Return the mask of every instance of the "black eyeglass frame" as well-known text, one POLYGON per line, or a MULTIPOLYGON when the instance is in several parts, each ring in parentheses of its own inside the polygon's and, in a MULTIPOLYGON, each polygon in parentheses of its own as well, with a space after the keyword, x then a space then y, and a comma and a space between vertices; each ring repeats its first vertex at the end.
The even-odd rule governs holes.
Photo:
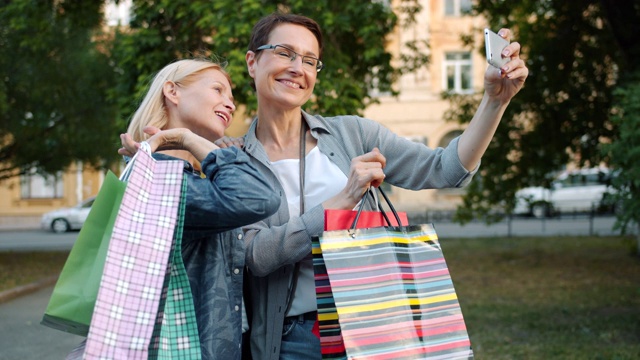
POLYGON ((258 51, 276 49, 277 47, 281 47, 289 51, 294 54, 290 59, 291 62, 295 61, 296 57, 300 56, 303 62, 305 58, 309 58, 317 61, 316 67, 316 72, 320 72, 324 67, 324 63, 319 59, 313 56, 303 55, 296 52, 292 49, 286 46, 278 44, 275 45, 271 44, 263 45, 255 49, 258 51))

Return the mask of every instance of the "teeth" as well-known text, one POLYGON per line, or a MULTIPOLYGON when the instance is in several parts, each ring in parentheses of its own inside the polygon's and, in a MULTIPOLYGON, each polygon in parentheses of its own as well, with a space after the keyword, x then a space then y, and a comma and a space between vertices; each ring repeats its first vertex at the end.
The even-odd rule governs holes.
POLYGON ((228 122, 228 119, 225 114, 219 112, 215 112, 215 114, 223 118, 225 122, 228 122))
POLYGON ((296 83, 289 81, 282 81, 283 83, 288 84, 288 85, 296 88, 300 88, 300 85, 296 83))

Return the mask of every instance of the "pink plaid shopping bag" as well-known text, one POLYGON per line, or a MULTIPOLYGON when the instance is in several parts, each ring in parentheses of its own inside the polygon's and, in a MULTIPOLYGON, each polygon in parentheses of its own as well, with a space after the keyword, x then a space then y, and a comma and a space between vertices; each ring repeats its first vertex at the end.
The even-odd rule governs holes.
MULTIPOLYGON (((159 310, 165 278, 169 264, 169 257, 177 221, 182 191, 183 161, 156 161, 146 151, 138 151, 135 157, 128 183, 118 215, 116 219, 87 340, 84 359, 147 359, 155 323, 162 314, 159 310)), ((185 347, 194 346, 186 342, 185 347)))

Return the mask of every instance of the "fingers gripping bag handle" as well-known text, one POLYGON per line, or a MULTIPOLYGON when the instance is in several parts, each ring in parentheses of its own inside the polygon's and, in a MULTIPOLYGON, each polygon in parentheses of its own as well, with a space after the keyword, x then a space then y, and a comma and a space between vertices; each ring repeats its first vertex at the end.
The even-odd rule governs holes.
MULTIPOLYGON (((359 220, 362 212, 367 194, 370 194, 372 198, 377 204, 378 209, 384 218, 386 222, 387 226, 393 226, 387 214, 383 211, 379 199, 375 196, 376 188, 369 188, 363 196, 359 206, 354 220, 350 228, 352 230, 356 229, 359 220)), ((399 226, 403 226, 400 215, 396 210, 392 204, 390 200, 382 188, 377 188, 377 190, 383 197, 394 217, 398 225, 399 226)))
POLYGON ((152 154, 151 149, 151 148, 148 142, 144 141, 143 141, 139 143, 141 144, 139 149, 134 155, 127 163, 124 170, 123 171, 119 178, 119 180, 124 181, 128 181, 129 178, 131 174, 133 167, 133 165, 138 157, 142 150, 143 151, 150 155, 152 154))

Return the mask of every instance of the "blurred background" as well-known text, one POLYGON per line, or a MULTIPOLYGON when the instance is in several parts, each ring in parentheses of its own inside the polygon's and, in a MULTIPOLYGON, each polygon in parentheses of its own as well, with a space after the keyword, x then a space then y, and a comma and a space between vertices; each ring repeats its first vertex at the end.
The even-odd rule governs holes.
MULTIPOLYGON (((244 59, 252 24, 271 11, 299 13, 317 20, 325 35, 324 69, 319 75, 314 95, 304 110, 324 115, 355 114, 376 120, 400 135, 430 147, 445 146, 463 131, 481 100, 486 64, 483 29, 511 28, 530 73, 524 88, 510 104, 473 182, 464 189, 409 191, 386 186, 396 208, 408 212, 412 220, 452 224, 467 234, 447 233, 448 237, 558 236, 577 219, 583 220, 582 236, 589 237, 592 251, 606 247, 597 237, 612 236, 605 244, 618 244, 608 261, 623 261, 629 272, 623 274, 604 271, 612 277, 601 280, 619 290, 620 308, 600 312, 597 319, 619 316, 631 319, 623 325, 611 323, 620 330, 599 332, 579 346, 595 341, 628 349, 622 354, 611 352, 583 357, 566 352, 560 358, 640 358, 640 350, 628 343, 640 344, 640 315, 637 311, 640 288, 638 220, 640 216, 640 60, 640 3, 636 0, 528 0, 513 2, 498 0, 335 0, 313 1, 228 0, 119 1, 9 0, 0 2, 0 229, 0 240, 9 240, 7 230, 39 228, 67 234, 80 226, 108 170, 120 173, 123 164, 116 151, 129 120, 154 74, 165 65, 180 58, 207 57, 224 62, 233 82, 237 109, 228 136, 243 136, 255 113, 255 101, 244 59), (522 233, 524 219, 538 230, 522 233), (501 226, 500 231, 485 231, 492 224, 501 226), (629 281, 622 286, 612 279, 629 281), (552 225, 562 229, 550 233, 552 225)), ((485 256, 498 262, 518 261, 535 267, 554 246, 524 250, 511 242, 500 243, 500 255, 485 256)), ((457 281, 474 285, 502 278, 498 272, 493 280, 473 278, 478 274, 462 274, 457 281)), ((536 350, 518 356, 514 351, 502 358, 551 358, 553 351, 536 357, 536 350)), ((587 334, 593 329, 583 324, 569 327, 572 334, 587 334)), ((571 271, 595 264, 575 261, 571 271)), ((49 271, 55 275, 61 265, 54 262, 49 271)), ((458 251, 463 253, 469 242, 460 242, 458 251)), ((580 248, 561 247, 568 255, 580 248)))
POLYGON ((0 132, 0 221, 13 224, 38 221, 45 212, 78 204, 97 193, 106 170, 120 171, 118 134, 125 131, 129 119, 153 75, 166 64, 184 57, 210 57, 226 63, 233 80, 238 110, 227 135, 242 136, 255 113, 255 97, 248 80, 244 58, 252 24, 271 11, 301 13, 317 20, 325 32, 326 46, 323 58, 327 68, 320 74, 313 99, 306 105, 306 111, 325 115, 356 114, 376 120, 402 136, 431 147, 445 146, 462 132, 475 110, 482 94, 485 68, 483 29, 510 28, 531 73, 523 90, 512 101, 472 185, 464 189, 413 191, 389 188, 394 203, 409 212, 454 211, 456 221, 482 220, 491 222, 513 213, 519 202, 518 215, 551 214, 560 209, 579 211, 617 209, 623 229, 633 227, 640 211, 636 199, 639 160, 638 129, 640 42, 635 35, 640 29, 640 4, 636 1, 590 0, 568 3, 559 0, 518 2, 457 0, 335 1, 312 2, 288 1, 41 1, 17 0, 3 2, 0 12, 0 132), (518 191, 531 186, 553 191, 557 178, 581 169, 617 174, 594 179, 584 177, 564 186, 604 185, 587 205, 555 204, 550 194, 527 198, 531 193, 518 191))

